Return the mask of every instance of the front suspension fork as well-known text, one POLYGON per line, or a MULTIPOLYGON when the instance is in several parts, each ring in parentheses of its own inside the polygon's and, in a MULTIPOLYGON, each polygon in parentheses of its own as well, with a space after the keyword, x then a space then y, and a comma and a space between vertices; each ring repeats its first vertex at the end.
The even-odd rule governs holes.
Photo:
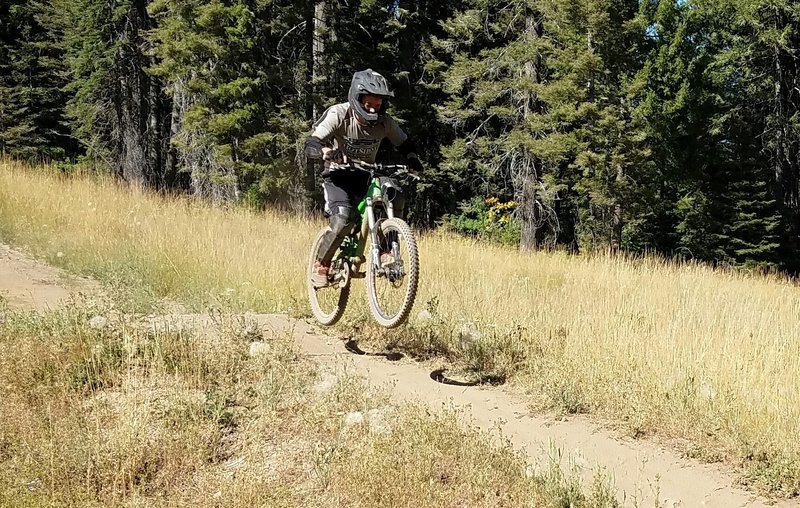
MULTIPOLYGON (((372 256, 373 266, 380 267, 380 258, 378 230, 378 226, 375 218, 372 198, 367 198, 365 212, 362 220, 361 233, 358 246, 358 253, 364 252, 367 237, 369 236, 371 243, 370 255, 372 256)), ((394 218, 392 202, 383 202, 388 218, 394 218)))

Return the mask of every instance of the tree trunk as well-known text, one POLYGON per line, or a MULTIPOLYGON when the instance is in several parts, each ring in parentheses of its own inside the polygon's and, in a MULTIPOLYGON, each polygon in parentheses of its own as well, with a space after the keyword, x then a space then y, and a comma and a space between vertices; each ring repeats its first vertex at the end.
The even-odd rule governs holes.
MULTIPOLYGON (((621 248, 621 244, 623 227, 623 207, 621 199, 617 194, 613 212, 612 234, 611 238, 610 247, 611 252, 615 254, 619 252, 621 248)), ((622 182, 625 176, 624 168, 621 163, 617 163, 615 180, 618 185, 622 182)))
POLYGON ((155 177, 159 169, 159 159, 157 119, 158 109, 153 100, 153 92, 157 93, 157 84, 145 71, 151 60, 143 54, 147 44, 142 35, 149 27, 149 19, 144 0, 136 0, 131 4, 122 33, 123 43, 116 54, 120 80, 119 131, 121 152, 120 169, 123 178, 131 185, 142 186, 154 183, 155 177))
MULTIPOLYGON (((160 85, 155 77, 148 75, 149 92, 147 98, 148 124, 148 142, 150 166, 152 172, 150 176, 151 185, 155 185, 156 188, 162 188, 166 186, 166 173, 164 165, 164 160, 162 148, 162 142, 163 134, 161 128, 160 118, 162 114, 162 107, 160 99, 160 85)), ((154 59, 151 58, 147 60, 152 65, 154 59)))
POLYGON ((121 95, 119 124, 121 147, 120 169, 123 178, 129 185, 140 187, 144 185, 144 169, 146 162, 145 144, 139 124, 140 124, 139 106, 141 90, 137 70, 129 60, 129 65, 125 68, 123 73, 120 77, 120 85, 121 95))
MULTIPOLYGON (((777 44, 773 47, 775 68, 774 103, 776 122, 775 130, 774 151, 775 178, 782 192, 782 203, 790 209, 797 206, 795 195, 792 175, 786 162, 786 141, 785 124, 787 112, 787 106, 783 86, 784 77, 781 50, 777 44)), ((776 6, 776 25, 780 24, 781 14, 776 6)), ((779 30, 783 27, 775 26, 779 30)))
POLYGON ((540 204, 537 198, 537 189, 540 184, 539 175, 532 157, 524 155, 520 163, 521 167, 515 179, 515 197, 518 203, 518 212, 521 224, 520 249, 524 251, 536 250, 539 246, 538 233, 542 222, 540 204))
MULTIPOLYGON (((310 43, 311 53, 309 74, 310 92, 307 101, 308 107, 307 112, 309 124, 315 122, 322 112, 318 106, 318 98, 321 94, 323 85, 327 77, 325 55, 324 33, 327 27, 326 23, 325 0, 318 0, 314 4, 310 34, 311 38, 310 43)), ((319 171, 319 163, 314 160, 306 159, 302 154, 298 154, 301 168, 305 169, 303 180, 295 185, 294 196, 291 207, 298 212, 307 212, 313 208, 313 196, 321 184, 318 177, 319 171)))
MULTIPOLYGON (((590 73, 587 84, 587 96, 588 102, 594 102, 595 98, 595 82, 593 73, 590 73)), ((587 48, 589 53, 593 53, 593 42, 592 35, 591 31, 587 31, 587 48)))
MULTIPOLYGON (((325 0, 320 0, 315 3, 314 8, 313 23, 312 62, 311 79, 313 94, 319 94, 320 90, 320 84, 324 82, 326 78, 326 72, 324 59, 325 53, 324 33, 326 29, 325 8, 325 0)), ((318 109, 316 99, 312 103, 312 118, 316 119, 321 112, 318 109)))
MULTIPOLYGON (((542 201, 539 191, 541 184, 541 163, 528 149, 522 148, 512 164, 517 167, 512 168, 513 182, 515 189, 515 198, 518 204, 518 218, 521 227, 520 250, 534 250, 540 247, 540 228, 544 226, 542 218, 542 201)), ((530 115, 543 113, 542 108, 537 98, 533 92, 527 91, 521 99, 521 126, 526 125, 530 115)), ((536 83, 541 83, 541 68, 543 63, 540 55, 535 58, 524 63, 523 70, 525 77, 536 83)), ((537 13, 529 13, 526 19, 526 35, 534 39, 542 37, 543 33, 541 18, 537 13)))
POLYGON ((183 79, 177 79, 173 85, 172 104, 170 119, 170 128, 169 145, 167 153, 167 168, 171 173, 175 173, 179 170, 178 151, 173 142, 178 140, 179 132, 180 134, 181 116, 180 118, 181 106, 184 95, 184 84, 183 79))

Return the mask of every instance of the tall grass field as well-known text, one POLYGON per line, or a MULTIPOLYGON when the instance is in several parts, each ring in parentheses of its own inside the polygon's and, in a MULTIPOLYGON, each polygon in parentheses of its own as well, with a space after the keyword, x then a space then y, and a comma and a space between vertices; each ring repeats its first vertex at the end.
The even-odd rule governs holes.
MULTIPOLYGON (((800 495, 800 288, 789 279, 715 270, 694 263, 675 264, 652 259, 521 252, 439 233, 426 233, 419 238, 421 264, 420 291, 409 325, 389 334, 370 326, 361 281, 357 281, 342 328, 356 330, 373 341, 390 343, 420 358, 440 357, 467 373, 497 376, 529 392, 532 406, 570 413, 590 413, 614 422, 628 435, 673 438, 684 453, 706 460, 724 461, 736 467, 743 482, 774 496, 800 495)), ((284 312, 307 317, 304 274, 311 239, 324 222, 281 213, 219 208, 181 198, 167 198, 121 187, 111 181, 58 175, 50 170, 0 162, 0 238, 54 264, 98 278, 125 295, 127 311, 147 311, 167 298, 191 307, 284 312)))

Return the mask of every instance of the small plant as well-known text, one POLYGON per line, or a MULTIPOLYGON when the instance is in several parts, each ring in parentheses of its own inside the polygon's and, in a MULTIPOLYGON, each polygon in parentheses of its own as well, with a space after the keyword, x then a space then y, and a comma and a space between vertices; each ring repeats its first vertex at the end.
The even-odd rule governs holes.
POLYGON ((515 245, 519 243, 520 237, 520 231, 518 223, 514 220, 513 213, 517 205, 516 201, 510 200, 505 202, 495 197, 482 198, 478 196, 470 200, 460 203, 460 214, 446 216, 444 223, 446 228, 461 234, 506 245, 515 245))

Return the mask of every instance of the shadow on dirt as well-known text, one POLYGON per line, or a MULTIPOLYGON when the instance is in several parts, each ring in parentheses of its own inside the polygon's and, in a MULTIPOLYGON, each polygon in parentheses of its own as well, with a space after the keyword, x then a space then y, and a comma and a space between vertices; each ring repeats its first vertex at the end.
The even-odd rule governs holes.
POLYGON ((445 375, 446 369, 438 369, 431 372, 430 376, 433 380, 443 384, 457 386, 474 386, 485 385, 498 386, 504 384, 506 380, 504 376, 483 375, 473 380, 461 380, 450 378, 445 375))
POLYGON ((356 341, 351 339, 345 343, 345 349, 349 352, 359 355, 376 356, 381 356, 385 358, 389 361, 398 361, 406 356, 402 353, 394 351, 382 352, 366 352, 360 349, 356 341))
MULTIPOLYGON (((498 386, 504 384, 506 380, 505 376, 493 375, 481 375, 468 380, 458 379, 446 376, 446 368, 434 370, 430 375, 430 379, 443 384, 455 386, 465 386, 463 387, 485 385, 498 386)), ((359 355, 383 357, 390 361, 397 361, 404 358, 405 354, 395 351, 371 352, 367 352, 361 349, 356 340, 350 339, 343 345, 348 352, 359 355)))

